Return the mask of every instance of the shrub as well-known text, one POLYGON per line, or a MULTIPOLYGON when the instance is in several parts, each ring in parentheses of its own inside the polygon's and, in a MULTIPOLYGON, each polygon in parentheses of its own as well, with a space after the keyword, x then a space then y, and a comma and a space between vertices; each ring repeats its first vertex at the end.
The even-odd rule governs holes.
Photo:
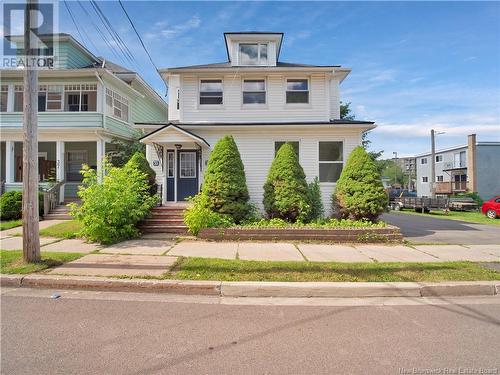
POLYGON ((82 171, 83 177, 83 184, 79 188, 78 194, 82 201, 81 205, 71 204, 71 214, 82 223, 83 228, 80 234, 87 239, 105 244, 109 244, 138 236, 139 232, 135 225, 141 220, 147 216, 151 208, 156 204, 157 197, 149 194, 148 176, 139 170, 134 163, 128 164, 121 168, 112 167, 105 160, 104 165, 105 175, 102 183, 98 183, 96 171, 85 165, 82 171))
POLYGON ((243 163, 236 144, 232 136, 227 135, 218 141, 210 155, 206 170, 204 174, 204 180, 202 188, 202 194, 206 195, 208 202, 208 207, 213 211, 225 215, 230 215, 234 221, 238 223, 247 218, 251 211, 251 207, 249 203, 249 197, 243 163))
MULTIPOLYGON (((3 194, 0 198, 0 220, 14 220, 22 218, 22 191, 10 191, 3 194)), ((39 215, 42 216, 43 214, 43 193, 38 193, 39 201, 39 215)))
POLYGON ((483 204, 483 201, 477 192, 466 192, 462 193, 458 193, 450 196, 452 198, 472 198, 476 203, 479 207, 483 204))
POLYGON ((356 220, 363 219, 375 221, 388 205, 388 198, 382 184, 381 179, 374 162, 367 152, 361 146, 357 146, 351 153, 337 182, 335 195, 339 205, 341 217, 356 220))
POLYGON ((280 218, 284 220, 292 222, 299 221, 306 221, 309 217, 311 210, 308 200, 308 187, 303 169, 300 165, 296 154, 290 143, 285 143, 280 148, 270 168, 264 187, 264 193, 263 202, 265 210, 269 218, 280 218))
POLYGON ((143 152, 138 151, 134 153, 134 154, 126 164, 133 165, 141 171, 141 172, 146 174, 148 178, 149 192, 151 196, 156 195, 158 190, 156 179, 156 174, 154 170, 150 166, 143 152))
POLYGON ((322 201, 319 179, 320 178, 316 177, 308 186, 308 200, 311 210, 307 221, 314 221, 322 218, 324 213, 324 209, 322 201))
POLYGON ((197 236, 201 229, 217 227, 228 227, 234 224, 231 216, 222 214, 212 211, 209 207, 210 203, 208 197, 204 194, 201 193, 190 199, 193 204, 186 210, 184 217, 184 221, 187 226, 190 233, 197 236))

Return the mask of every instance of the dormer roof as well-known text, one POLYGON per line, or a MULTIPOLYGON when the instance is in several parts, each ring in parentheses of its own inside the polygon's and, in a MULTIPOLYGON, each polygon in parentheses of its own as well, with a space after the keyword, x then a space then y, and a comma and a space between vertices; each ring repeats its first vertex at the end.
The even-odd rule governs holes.
POLYGON ((226 49, 229 63, 237 59, 233 55, 232 49, 228 47, 234 42, 276 42, 276 54, 275 58, 278 62, 284 33, 282 32, 251 31, 247 31, 243 32, 225 32, 224 34, 226 49))

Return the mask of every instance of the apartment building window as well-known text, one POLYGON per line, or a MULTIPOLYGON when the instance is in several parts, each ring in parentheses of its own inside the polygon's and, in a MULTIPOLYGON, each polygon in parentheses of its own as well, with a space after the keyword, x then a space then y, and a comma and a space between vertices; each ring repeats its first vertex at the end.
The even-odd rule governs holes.
POLYGON ((299 151, 300 153, 299 145, 299 141, 276 141, 275 143, 274 141, 275 151, 274 155, 275 157, 277 153, 280 148, 283 144, 287 143, 291 144, 294 150, 297 157, 298 159, 299 157, 299 151))
POLYGON ((286 98, 286 104, 306 103, 306 105, 309 101, 309 87, 307 79, 287 79, 286 98))
POLYGON ((243 104, 266 104, 266 87, 265 80, 244 80, 243 85, 243 104))
POLYGON ((123 121, 128 122, 129 106, 128 100, 116 92, 106 87, 106 100, 107 114, 123 121))
POLYGON ((422 157, 421 162, 422 165, 427 164, 427 158, 423 158, 422 157))
POLYGON ((329 141, 325 142, 319 142, 319 178, 320 182, 324 182, 335 183, 339 178, 343 168, 343 142, 335 141, 329 141))
POLYGON ((435 159, 437 163, 440 162, 444 161, 443 160, 443 155, 436 155, 435 159))
POLYGON ((428 181, 428 177, 424 176, 426 177, 422 177, 422 181, 423 183, 427 183, 428 181))
POLYGON ((267 44, 243 44, 239 44, 239 65, 263 65, 267 64, 268 58, 268 54, 267 52, 268 48, 267 44))
POLYGON ((1 85, 0 88, 0 112, 7 112, 7 108, 8 90, 8 85, 1 85))
POLYGON ((218 105, 223 104, 223 91, 222 80, 201 80, 200 85, 200 96, 199 101, 200 105, 218 105))
POLYGON ((444 175, 439 175, 436 177, 436 181, 438 182, 442 182, 444 181, 443 176, 444 175))

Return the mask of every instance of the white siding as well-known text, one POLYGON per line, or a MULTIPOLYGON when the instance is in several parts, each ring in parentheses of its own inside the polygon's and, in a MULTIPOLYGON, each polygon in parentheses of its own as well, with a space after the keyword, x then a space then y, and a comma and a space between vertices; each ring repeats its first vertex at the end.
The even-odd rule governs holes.
MULTIPOLYGON (((325 128, 323 129, 316 127, 314 129, 291 126, 285 129, 257 128, 246 127, 242 129, 191 129, 198 135, 204 138, 213 147, 218 140, 226 134, 232 134, 239 149, 244 164, 247 182, 251 200, 262 211, 263 186, 274 157, 274 141, 300 141, 299 152, 299 160, 305 172, 308 183, 319 175, 318 152, 318 141, 337 140, 344 142, 344 163, 354 147, 360 144, 360 134, 358 130, 325 128)), ((331 196, 336 184, 322 182, 321 187, 325 212, 330 214, 331 196)), ((202 165, 204 170, 210 153, 204 147, 202 165)))
MULTIPOLYGON (((330 80, 325 73, 310 74, 302 73, 266 73, 261 74, 243 75, 239 74, 225 75, 187 75, 181 76, 181 99, 180 122, 258 122, 269 121, 273 122, 296 121, 328 121, 333 113, 337 119, 339 114, 338 101, 338 83, 330 85, 330 80), (266 104, 261 106, 243 106, 242 101, 242 79, 265 79, 267 94, 266 104), (223 79, 223 104, 199 106, 199 83, 201 79, 223 79), (286 78, 309 78, 309 94, 310 98, 308 104, 286 104, 286 78), (330 91, 332 87, 335 90, 333 97, 330 101, 330 91)), ((172 96, 176 94, 171 89, 169 95, 172 96)), ((173 114, 172 109, 168 113, 173 114)))

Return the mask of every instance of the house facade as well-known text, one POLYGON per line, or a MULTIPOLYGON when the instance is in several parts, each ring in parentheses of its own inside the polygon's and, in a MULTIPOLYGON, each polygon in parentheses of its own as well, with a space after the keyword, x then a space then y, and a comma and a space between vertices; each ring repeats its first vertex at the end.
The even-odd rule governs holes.
POLYGON ((283 38, 283 33, 244 32, 246 33, 224 33, 228 61, 220 63, 163 69, 159 70, 168 87, 168 101, 169 107, 168 122, 159 124, 148 122, 135 124, 146 134, 141 140, 147 145, 147 157, 157 174, 158 183, 162 186, 162 203, 181 201, 198 192, 203 184, 203 175, 212 148, 219 139, 227 134, 232 135, 239 149, 244 166, 251 200, 258 208, 262 209, 263 186, 276 152, 284 142, 291 142, 295 149, 309 182, 319 176, 325 210, 329 211, 332 194, 345 162, 353 148, 361 144, 362 133, 375 127, 373 122, 340 120, 339 86, 351 70, 338 66, 322 66, 288 63, 280 61, 280 54, 283 38))
MULTIPOLYGON (((165 121, 167 117, 167 105, 138 74, 104 59, 96 57, 71 36, 67 34, 52 34, 41 37, 48 49, 47 54, 54 54, 54 69, 39 70, 38 115, 38 140, 39 180, 41 184, 49 180, 63 181, 61 199, 75 196, 82 177, 79 172, 83 163, 87 164, 98 171, 102 170, 102 159, 113 152, 112 139, 129 140, 138 134, 132 124, 143 121, 165 121)), ((0 85, 1 179, 6 190, 22 189, 23 84, 23 70, 0 70, 0 85)), ((13 42, 23 42, 21 37, 7 37, 13 42)))
MULTIPOLYGON (((446 196, 466 192, 477 192, 484 201, 500 194, 500 142, 477 142, 476 134, 468 135, 468 144, 436 151, 435 156, 435 191, 437 196, 446 196)), ((417 183, 417 196, 431 197, 431 169, 432 157, 430 153, 416 155, 417 183)))

